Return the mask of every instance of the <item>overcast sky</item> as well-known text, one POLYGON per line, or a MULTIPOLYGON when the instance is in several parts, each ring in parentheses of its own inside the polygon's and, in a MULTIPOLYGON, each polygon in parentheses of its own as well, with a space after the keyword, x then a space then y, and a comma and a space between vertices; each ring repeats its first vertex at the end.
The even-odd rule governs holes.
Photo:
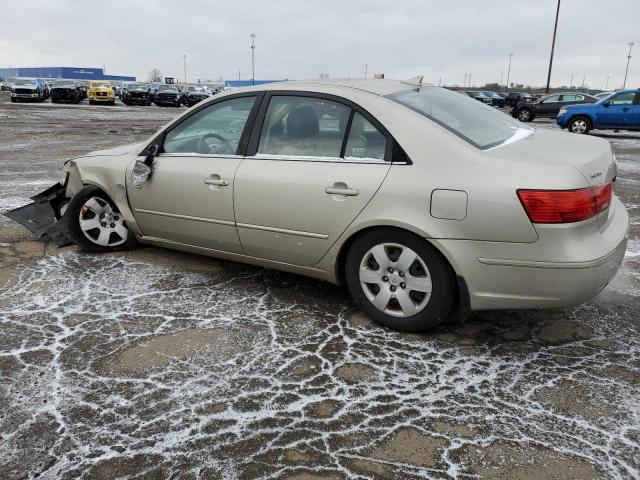
MULTIPOLYGON (((145 81, 151 68, 158 68, 167 76, 183 76, 183 54, 187 54, 187 80, 227 78, 251 78, 250 33, 256 33, 256 79, 309 79, 327 72, 332 78, 363 77, 366 63, 370 74, 380 72, 391 78, 407 78, 423 73, 426 82, 463 85, 465 74, 470 72, 475 85, 507 78, 508 54, 512 52, 511 82, 543 86, 546 76, 557 0, 369 0, 271 0, 222 0, 124 1, 21 0, 1 2, 0 66, 56 66, 105 67, 108 74, 133 75, 145 81)), ((573 71, 575 85, 581 85, 584 74, 590 88, 603 88, 608 75, 610 88, 622 86, 629 41, 636 41, 627 86, 640 87, 640 0, 562 0, 551 85, 568 85, 573 71)))

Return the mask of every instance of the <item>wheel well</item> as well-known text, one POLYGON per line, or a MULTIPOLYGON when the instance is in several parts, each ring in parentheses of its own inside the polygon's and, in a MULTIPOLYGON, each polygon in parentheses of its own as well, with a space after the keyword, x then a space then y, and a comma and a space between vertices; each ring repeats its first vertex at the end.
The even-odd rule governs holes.
POLYGON ((583 118, 588 121, 589 125, 592 126, 593 124, 592 120, 591 119, 588 115, 579 113, 581 114, 576 114, 571 117, 570 118, 567 124, 567 125, 577 118, 583 118))
POLYGON ((409 230, 392 226, 376 226, 365 228, 354 233, 344 242, 338 254, 336 265, 336 278, 340 284, 344 283, 346 259, 348 252, 355 241, 359 238, 373 231, 383 229, 387 230, 391 229, 403 232, 409 235, 415 236, 420 238, 427 243, 439 254, 442 259, 449 267, 455 278, 456 274, 455 270, 444 254, 434 245, 425 238, 409 230))

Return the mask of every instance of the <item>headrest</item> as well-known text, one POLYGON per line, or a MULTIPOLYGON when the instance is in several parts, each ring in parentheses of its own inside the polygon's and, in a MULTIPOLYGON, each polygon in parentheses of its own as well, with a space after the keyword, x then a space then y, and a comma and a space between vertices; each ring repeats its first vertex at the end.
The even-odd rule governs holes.
POLYGON ((286 121, 286 125, 289 138, 294 139, 306 139, 318 135, 319 131, 319 120, 313 108, 309 106, 303 106, 293 109, 288 115, 286 121))

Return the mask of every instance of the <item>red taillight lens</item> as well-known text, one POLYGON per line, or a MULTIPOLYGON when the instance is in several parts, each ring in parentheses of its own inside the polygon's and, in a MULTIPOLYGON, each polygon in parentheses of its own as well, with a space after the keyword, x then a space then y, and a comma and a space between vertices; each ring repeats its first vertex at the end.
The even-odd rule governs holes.
POLYGON ((611 183, 604 186, 574 190, 531 190, 521 189, 517 190, 517 194, 528 216, 532 223, 571 223, 588 219, 607 209, 611 201, 611 183))

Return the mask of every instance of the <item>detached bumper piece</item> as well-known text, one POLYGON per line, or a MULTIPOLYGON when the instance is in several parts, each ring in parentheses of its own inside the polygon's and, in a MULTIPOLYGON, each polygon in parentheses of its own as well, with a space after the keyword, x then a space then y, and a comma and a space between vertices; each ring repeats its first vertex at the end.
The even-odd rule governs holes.
POLYGON ((72 241, 68 233, 67 221, 63 211, 67 200, 65 196, 65 187, 62 183, 57 183, 44 191, 32 197, 30 197, 34 202, 25 206, 6 212, 3 215, 11 219, 24 226, 35 235, 40 238, 46 238, 61 246, 70 245, 72 241))

